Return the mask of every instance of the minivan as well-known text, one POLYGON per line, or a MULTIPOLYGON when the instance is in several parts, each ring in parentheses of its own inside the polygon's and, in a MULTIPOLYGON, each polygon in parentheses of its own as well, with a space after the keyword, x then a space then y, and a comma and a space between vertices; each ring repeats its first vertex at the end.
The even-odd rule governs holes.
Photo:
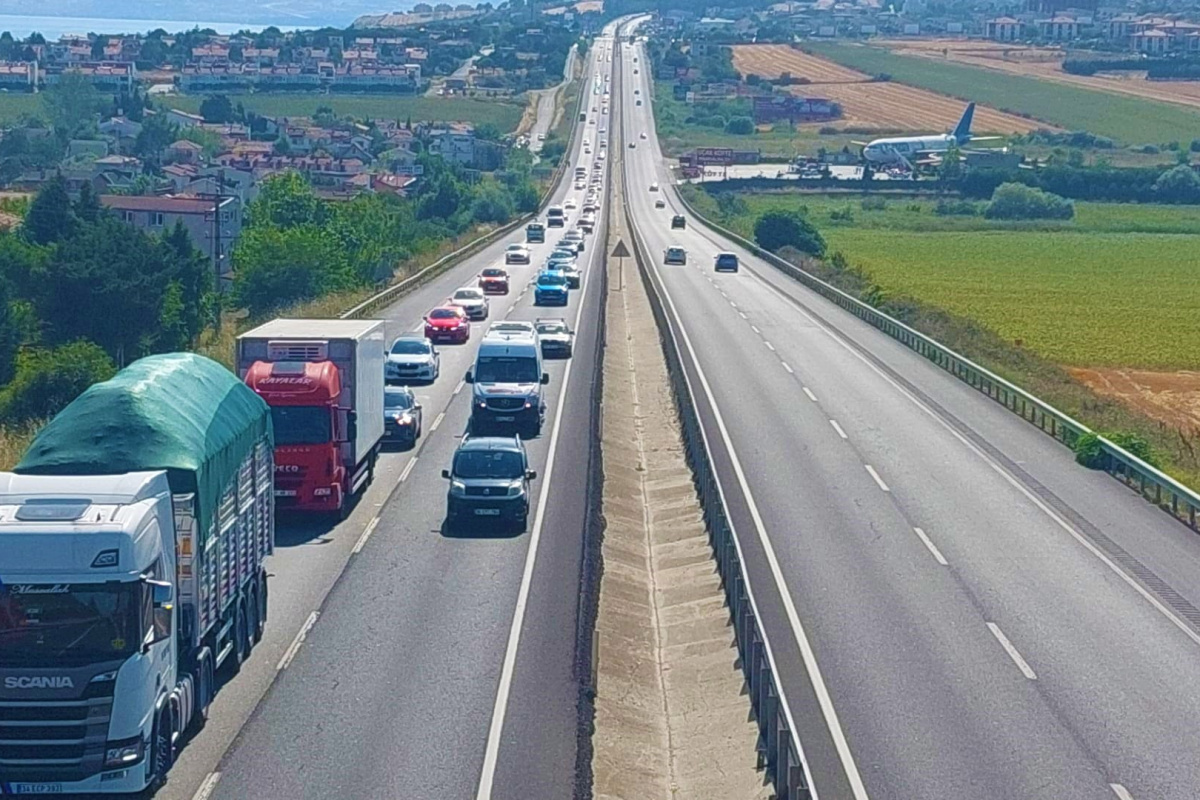
POLYGON ((540 434, 545 412, 543 386, 549 383, 549 375, 544 372, 540 345, 536 335, 513 331, 489 331, 482 339, 473 369, 466 373, 465 381, 472 385, 471 429, 473 436, 490 429, 518 430, 526 438, 540 434))

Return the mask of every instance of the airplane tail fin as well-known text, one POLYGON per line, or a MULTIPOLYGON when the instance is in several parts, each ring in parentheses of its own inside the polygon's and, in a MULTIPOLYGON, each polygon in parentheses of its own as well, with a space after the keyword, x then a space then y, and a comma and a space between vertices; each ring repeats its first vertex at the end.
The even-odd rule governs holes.
POLYGON ((975 106, 975 102, 970 102, 966 108, 960 120, 954 130, 952 134, 960 144, 966 143, 970 138, 970 132, 975 106))

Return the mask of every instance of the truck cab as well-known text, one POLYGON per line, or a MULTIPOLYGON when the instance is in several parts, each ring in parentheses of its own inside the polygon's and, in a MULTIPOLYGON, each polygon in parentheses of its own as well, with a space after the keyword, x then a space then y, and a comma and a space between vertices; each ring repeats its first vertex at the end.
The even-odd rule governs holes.
POLYGON ((545 412, 543 386, 549 383, 549 375, 543 371, 542 351, 537 336, 531 333, 512 331, 490 331, 481 342, 473 369, 466 374, 465 380, 473 386, 471 429, 473 436, 492 429, 519 430, 526 438, 540 434, 545 412))

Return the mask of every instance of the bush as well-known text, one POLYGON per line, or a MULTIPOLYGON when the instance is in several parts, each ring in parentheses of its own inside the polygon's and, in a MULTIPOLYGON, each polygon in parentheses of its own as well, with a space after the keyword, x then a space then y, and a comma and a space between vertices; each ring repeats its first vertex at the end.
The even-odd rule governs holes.
POLYGON ((1059 196, 1017 183, 1005 183, 996 188, 991 201, 985 209, 984 216, 989 219, 1071 219, 1074 215, 1073 203, 1059 196))
POLYGON ((20 355, 15 377, 0 395, 0 417, 9 422, 22 423, 52 416, 60 411, 93 383, 109 379, 116 371, 113 361, 100 346, 85 340, 79 340, 51 349, 29 349, 20 355))
POLYGON ((1159 467, 1159 461, 1157 455, 1147 440, 1135 434, 1119 432, 1101 434, 1091 433, 1081 436, 1074 444, 1076 462, 1091 469, 1105 469, 1108 465, 1108 459, 1099 440, 1101 436, 1152 466, 1159 467))
POLYGON ((947 200, 943 199, 938 201, 934 209, 935 215, 948 216, 977 216, 980 210, 976 204, 965 200, 947 200))
POLYGON ((1195 203, 1200 202, 1200 176, 1189 165, 1181 164, 1163 173, 1155 182, 1153 188, 1163 202, 1174 203, 1195 203))
POLYGON ((1189 146, 1189 150, 1194 153, 1196 152, 1200 152, 1200 139, 1193 139, 1189 146))
POLYGON ((881 211, 886 209, 888 205, 886 199, 879 197, 869 197, 863 199, 860 204, 863 211, 881 211))
POLYGON ((731 117, 725 126, 725 132, 730 134, 745 135, 753 134, 755 131, 755 126, 753 120, 749 117, 743 116, 731 117))
POLYGON ((759 216, 754 226, 754 239, 759 246, 769 251, 775 251, 786 245, 809 255, 820 257, 825 253, 825 242, 819 232, 801 215, 793 211, 773 210, 759 216))
POLYGON ((853 222, 854 217, 851 209, 848 205, 840 209, 835 209, 830 212, 830 218, 832 221, 845 222, 853 222))

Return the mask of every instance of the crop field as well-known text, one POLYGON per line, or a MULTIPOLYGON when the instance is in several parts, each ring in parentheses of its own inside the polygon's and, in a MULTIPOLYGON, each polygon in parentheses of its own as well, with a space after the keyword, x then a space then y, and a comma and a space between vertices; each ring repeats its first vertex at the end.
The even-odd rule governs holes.
MULTIPOLYGON (((871 75, 841 66, 832 61, 795 50, 786 45, 738 45, 733 47, 733 64, 743 75, 756 74, 768 78, 776 78, 783 72, 808 79, 810 84, 791 86, 790 91, 801 96, 820 96, 836 101, 842 106, 845 117, 831 124, 835 127, 855 126, 859 128, 872 127, 888 130, 938 131, 952 129, 962 114, 964 105, 962 100, 923 89, 891 82, 871 82, 871 75)), ((1039 127, 1051 126, 981 105, 976 112, 974 129, 979 132, 1011 134, 1026 133, 1039 127)))
POLYGON ((1194 254, 1200 246, 1200 210, 1194 207, 1076 203, 1076 220, 1056 223, 999 223, 976 217, 940 217, 933 214, 931 200, 891 199, 883 210, 863 211, 858 196, 779 194, 744 196, 748 210, 730 222, 744 235, 751 235, 755 217, 769 208, 807 208, 808 217, 824 235, 831 251, 841 250, 853 264, 861 266, 891 295, 910 295, 954 313, 975 319, 1010 342, 1015 342, 1056 363, 1070 367, 1200 370, 1200 282, 1195 279, 1194 254), (851 211, 852 221, 836 223, 829 218, 833 210, 851 211))
MULTIPOLYGON (((241 102, 247 110, 268 116, 312 116, 321 105, 333 109, 335 114, 363 119, 372 118, 424 121, 464 121, 495 124, 503 133, 516 130, 524 109, 523 100, 500 99, 450 98, 376 95, 259 94, 231 96, 234 103, 241 102)), ((199 109, 204 96, 190 95, 168 95, 162 99, 167 105, 194 113, 199 109)))
POLYGON ((920 56, 943 62, 948 61, 1102 91, 1139 97, 1187 106, 1200 107, 1200 81, 1180 81, 1162 82, 1145 80, 1145 72, 1125 71, 1084 76, 1062 72, 1061 64, 1068 52, 1058 48, 1012 45, 956 39, 929 39, 925 40, 876 40, 871 44, 901 55, 920 56))
POLYGON ((896 82, 977 102, 1069 130, 1083 130, 1109 137, 1122 144, 1189 142, 1200 129, 1200 109, 1123 94, 1097 90, 1028 76, 920 56, 899 55, 879 47, 825 42, 813 42, 806 45, 816 53, 848 67, 872 74, 886 73, 896 82))

